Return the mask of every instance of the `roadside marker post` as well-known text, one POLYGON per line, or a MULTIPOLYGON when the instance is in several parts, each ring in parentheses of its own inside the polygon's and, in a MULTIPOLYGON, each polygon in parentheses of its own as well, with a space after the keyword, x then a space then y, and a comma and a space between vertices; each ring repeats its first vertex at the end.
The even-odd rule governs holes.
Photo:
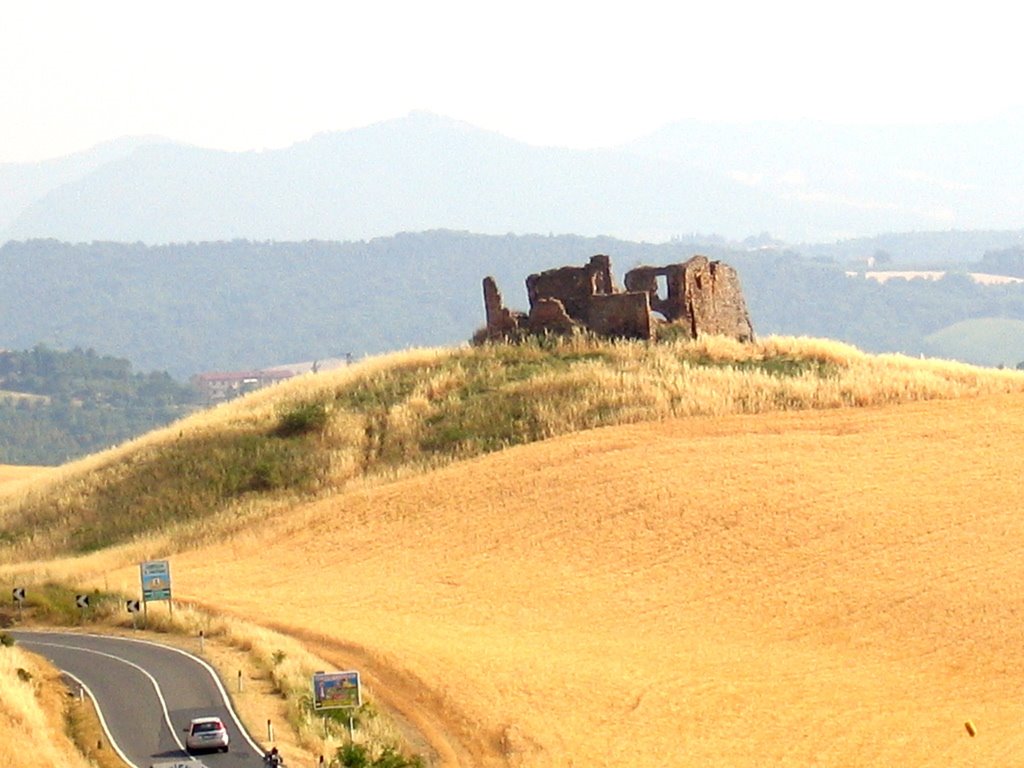
POLYGON ((137 617, 141 607, 140 600, 127 600, 125 605, 128 612, 131 614, 133 623, 133 629, 138 629, 137 622, 137 617))
POLYGON ((12 590, 12 598, 17 603, 18 611, 18 615, 19 623, 22 619, 23 603, 26 596, 26 592, 24 587, 14 587, 12 590))
POLYGON ((80 623, 84 623, 85 613, 89 606, 89 596, 85 594, 78 594, 76 597, 76 605, 80 610, 80 623))

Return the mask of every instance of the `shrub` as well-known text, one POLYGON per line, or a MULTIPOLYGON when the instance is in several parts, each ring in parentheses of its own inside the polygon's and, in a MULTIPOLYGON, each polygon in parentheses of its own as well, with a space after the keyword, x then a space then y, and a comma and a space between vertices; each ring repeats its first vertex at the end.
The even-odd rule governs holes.
POLYGON ((325 404, 318 402, 311 402, 295 406, 281 415, 277 426, 274 432, 278 437, 291 437, 306 434, 322 432, 328 423, 328 414, 325 404))
POLYGON ((679 342, 684 342, 692 340, 693 336, 692 330, 690 326, 684 322, 677 321, 657 324, 654 328, 654 336, 657 341, 662 343, 679 342))
POLYGON ((337 759, 343 768, 423 768, 424 764, 423 760, 420 756, 407 757, 398 752, 394 747, 385 746, 377 757, 372 757, 370 752, 366 746, 349 742, 337 750, 337 759))

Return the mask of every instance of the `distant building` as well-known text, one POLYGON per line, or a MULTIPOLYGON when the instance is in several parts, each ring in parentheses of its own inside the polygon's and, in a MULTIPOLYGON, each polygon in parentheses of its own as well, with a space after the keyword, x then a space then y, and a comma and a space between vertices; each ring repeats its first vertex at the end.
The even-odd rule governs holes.
POLYGON ((274 372, 287 371, 294 375, 323 372, 350 365, 353 363, 351 352, 344 357, 325 358, 312 361, 284 364, 263 369, 264 372, 274 372))
POLYGON ((192 377, 191 381, 208 403, 214 403, 229 400, 251 391, 278 383, 295 375, 293 371, 278 369, 274 370, 264 370, 229 372, 215 372, 198 374, 192 377))

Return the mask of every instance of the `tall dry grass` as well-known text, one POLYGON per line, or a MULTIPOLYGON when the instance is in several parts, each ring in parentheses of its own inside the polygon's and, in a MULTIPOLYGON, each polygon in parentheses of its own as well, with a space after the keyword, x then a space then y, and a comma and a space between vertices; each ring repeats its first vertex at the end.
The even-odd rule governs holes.
POLYGON ((22 768, 89 768, 90 764, 75 748, 65 732, 64 710, 67 700, 56 674, 49 670, 30 654, 22 652, 19 648, 0 646, 0 765, 22 768))

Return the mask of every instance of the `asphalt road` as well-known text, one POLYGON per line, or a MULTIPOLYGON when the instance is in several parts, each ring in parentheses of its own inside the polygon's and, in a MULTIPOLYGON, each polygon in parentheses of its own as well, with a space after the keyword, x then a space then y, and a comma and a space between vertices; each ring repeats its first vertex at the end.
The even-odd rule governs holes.
POLYGON ((263 765, 262 751, 244 731, 231 706, 226 692, 213 669, 199 658, 180 650, 144 641, 95 635, 14 630, 10 632, 21 647, 49 659, 76 683, 82 685, 96 703, 109 739, 124 760, 135 768, 148 768, 153 763, 193 759, 184 749, 185 730, 191 718, 199 716, 220 716, 230 732, 230 751, 226 753, 204 753, 194 757, 210 768, 255 768, 263 765))

